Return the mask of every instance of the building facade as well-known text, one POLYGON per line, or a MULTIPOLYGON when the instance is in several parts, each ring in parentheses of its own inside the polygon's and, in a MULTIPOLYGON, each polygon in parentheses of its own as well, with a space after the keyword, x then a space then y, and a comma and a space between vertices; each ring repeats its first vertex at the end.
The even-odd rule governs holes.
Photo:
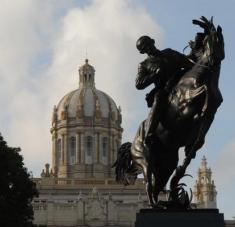
POLYGON ((143 179, 138 179, 135 185, 126 187, 116 183, 112 165, 116 159, 118 148, 121 144, 123 130, 121 126, 122 118, 120 109, 109 95, 95 88, 95 70, 86 59, 84 64, 79 69, 79 84, 78 89, 72 91, 65 95, 54 108, 53 112, 51 132, 52 136, 52 167, 47 163, 41 175, 41 178, 34 178, 39 192, 39 198, 35 199, 33 203, 35 216, 34 224, 46 226, 133 226, 136 213, 140 208, 147 207, 147 201, 145 193, 145 187, 143 183, 143 179))
POLYGON ((40 226, 62 227, 67 226, 134 226, 135 217, 137 212, 144 207, 148 207, 142 180, 138 180, 135 185, 126 187, 116 183, 115 180, 110 178, 101 180, 89 178, 80 180, 72 178, 56 178, 53 176, 46 176, 38 179, 34 179, 40 192, 39 198, 35 199, 33 203, 34 211, 34 223, 40 226))

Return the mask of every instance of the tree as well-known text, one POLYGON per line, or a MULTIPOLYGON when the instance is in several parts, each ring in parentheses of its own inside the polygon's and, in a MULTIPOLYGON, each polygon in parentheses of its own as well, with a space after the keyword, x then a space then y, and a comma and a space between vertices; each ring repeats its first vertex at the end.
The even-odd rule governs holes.
POLYGON ((38 191, 37 191, 35 183, 31 180, 30 175, 25 167, 24 168, 23 157, 18 153, 21 151, 20 148, 15 148, 9 147, 0 134, 0 226, 9 227, 26 227, 33 226, 32 222, 33 220, 33 209, 31 204, 33 197, 38 196, 38 191))

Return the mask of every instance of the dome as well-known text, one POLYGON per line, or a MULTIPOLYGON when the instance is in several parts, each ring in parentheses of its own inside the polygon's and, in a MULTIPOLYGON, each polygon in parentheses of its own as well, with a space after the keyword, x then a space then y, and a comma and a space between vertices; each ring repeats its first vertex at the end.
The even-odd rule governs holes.
POLYGON ((102 91, 95 88, 95 68, 89 64, 87 58, 84 65, 79 68, 79 85, 78 89, 69 92, 59 101, 58 105, 54 107, 51 130, 53 146, 52 150, 53 166, 54 173, 59 177, 88 178, 93 177, 104 178, 114 176, 114 171, 111 167, 116 159, 118 149, 121 143, 122 131, 121 123, 122 119, 121 114, 121 110, 117 106, 112 98, 102 91))
POLYGON ((56 114, 58 120, 64 120, 66 116, 69 119, 81 118, 85 117, 108 118, 112 117, 112 120, 116 121, 120 120, 120 108, 117 108, 117 106, 111 97, 102 91, 95 88, 94 77, 94 71, 95 73, 94 67, 88 64, 88 60, 86 60, 85 64, 79 68, 79 72, 80 78, 79 88, 75 90, 70 92, 63 97, 59 103, 56 108, 56 114))
POLYGON ((111 115, 114 120, 118 120, 119 110, 111 97, 105 93, 99 90, 90 88, 84 89, 79 88, 66 94, 59 103, 57 107, 57 110, 58 120, 63 120, 65 111, 67 111, 67 116, 68 118, 85 117, 92 117, 109 118, 111 115), (79 112, 82 112, 82 116, 79 116, 79 112), (99 111, 99 115, 98 117, 98 113, 99 111))

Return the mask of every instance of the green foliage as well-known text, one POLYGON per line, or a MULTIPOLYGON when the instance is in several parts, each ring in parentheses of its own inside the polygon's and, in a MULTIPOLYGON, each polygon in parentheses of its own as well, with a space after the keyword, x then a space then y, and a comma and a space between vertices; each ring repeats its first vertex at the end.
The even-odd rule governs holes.
POLYGON ((35 183, 30 179, 30 175, 25 167, 24 168, 23 157, 19 153, 21 148, 15 148, 9 147, 0 134, 0 226, 9 227, 26 227, 33 226, 32 222, 33 220, 33 209, 31 203, 33 197, 38 196, 38 191, 37 191, 35 183))

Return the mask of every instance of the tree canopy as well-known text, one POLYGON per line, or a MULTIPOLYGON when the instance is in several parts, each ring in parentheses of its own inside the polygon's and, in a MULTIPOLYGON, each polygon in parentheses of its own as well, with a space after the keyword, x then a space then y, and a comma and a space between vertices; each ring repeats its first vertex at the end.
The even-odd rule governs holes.
POLYGON ((0 226, 8 227, 24 227, 33 226, 32 222, 33 220, 33 209, 31 204, 33 197, 38 196, 38 192, 35 184, 32 180, 29 173, 25 167, 24 168, 23 157, 19 153, 22 149, 18 148, 9 147, 0 134, 0 226))

